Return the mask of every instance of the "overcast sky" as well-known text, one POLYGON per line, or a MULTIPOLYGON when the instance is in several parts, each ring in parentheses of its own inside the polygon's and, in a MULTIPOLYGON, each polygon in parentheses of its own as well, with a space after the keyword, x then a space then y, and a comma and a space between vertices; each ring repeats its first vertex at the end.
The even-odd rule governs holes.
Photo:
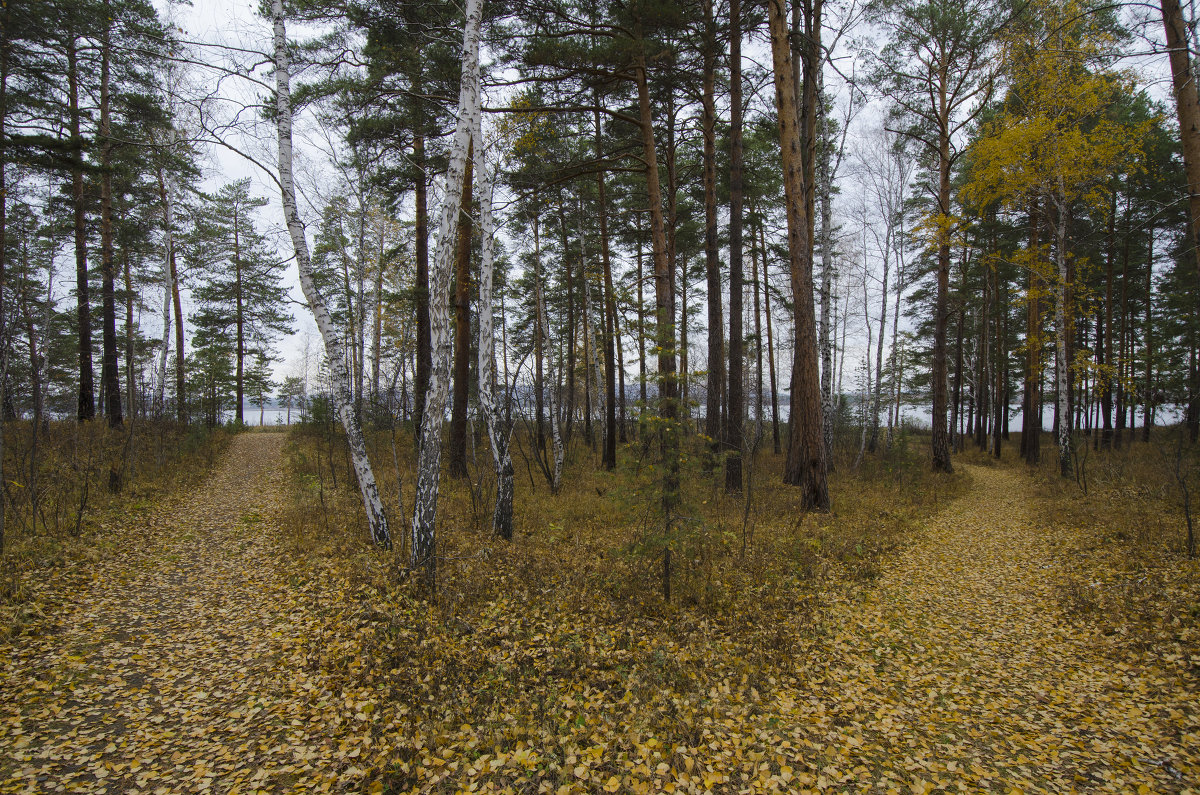
MULTIPOLYGON (((257 0, 195 0, 191 7, 176 6, 176 19, 186 39, 266 51, 270 49, 270 29, 267 21, 257 15, 257 0)), ((283 226, 277 186, 255 166, 225 148, 209 147, 205 189, 213 192, 226 182, 249 176, 253 191, 271 202, 260 214, 260 226, 273 235, 282 257, 291 257, 291 247, 283 226)), ((297 126, 297 148, 303 157, 297 168, 302 215, 312 230, 321 194, 328 194, 334 176, 325 170, 320 148, 310 134, 306 143, 304 125, 297 126)), ((320 339, 307 307, 303 305, 294 263, 288 270, 286 280, 292 295, 296 334, 279 342, 276 378, 299 373, 306 335, 311 351, 321 350, 320 339)), ((1136 69, 1150 92, 1160 99, 1169 99, 1165 57, 1153 52, 1160 31, 1151 23, 1142 28, 1149 38, 1138 38, 1124 65, 1136 69)), ((855 210, 846 204, 855 195, 850 179, 856 147, 861 143, 860 135, 879 126, 879 112, 869 106, 854 119, 846 166, 839 175, 844 194, 837 200, 839 220, 846 221, 855 210)), ((849 74, 853 68, 851 59, 840 57, 837 70, 827 69, 826 90, 839 91, 842 109, 849 94, 839 74, 849 74)), ((272 131, 266 129, 263 141, 240 140, 238 144, 252 151, 262 163, 273 165, 275 154, 272 131)), ((747 43, 744 56, 765 65, 770 64, 761 42, 747 43)), ((862 342, 851 342, 849 359, 861 358, 862 342)), ((244 82, 240 87, 230 82, 225 88, 231 94, 251 90, 244 82)), ((861 24, 854 30, 860 41, 869 31, 869 25, 861 24)), ((702 366, 703 350, 694 351, 695 365, 702 366)), ((773 100, 769 85, 762 102, 773 100)), ((165 0, 155 0, 165 13, 165 0)), ((203 57, 216 57, 217 52, 210 50, 203 57)), ((145 317, 147 327, 156 321, 145 317)), ((435 196, 431 196, 431 207, 436 207, 435 196)), ((855 365, 847 364, 848 375, 855 365)))

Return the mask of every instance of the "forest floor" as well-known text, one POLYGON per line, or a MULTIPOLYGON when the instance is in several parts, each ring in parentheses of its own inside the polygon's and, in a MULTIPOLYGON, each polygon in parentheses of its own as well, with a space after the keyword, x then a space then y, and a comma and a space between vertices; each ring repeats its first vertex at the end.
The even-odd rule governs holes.
MULTIPOLYGON (((457 636, 463 659, 483 669, 472 685, 477 691, 519 658, 524 676, 558 676, 553 703, 538 702, 544 732, 519 727, 503 742, 458 721, 453 691, 427 693, 425 713, 445 711, 444 737, 422 727, 413 704, 351 681, 373 663, 378 623, 403 640, 402 617, 387 624, 350 581, 288 558, 281 523, 287 498, 282 434, 248 433, 235 437, 221 465, 202 488, 165 500, 146 519, 120 531, 123 554, 102 560, 69 603, 30 621, 23 634, 0 646, 0 792, 216 792, 506 790, 516 792, 805 791, 1200 792, 1200 658, 1195 655, 1195 616, 1177 644, 1138 649, 1109 624, 1070 615, 1062 588, 1101 588, 1113 573, 1097 570, 1078 529, 1047 518, 1029 479, 1013 468, 972 466, 968 491, 931 516, 869 586, 825 591, 814 627, 783 672, 758 675, 742 663, 740 680, 690 693, 661 658, 665 652, 717 669, 734 656, 729 646, 652 648, 664 675, 641 690, 631 683, 641 646, 658 642, 653 635, 608 649, 584 628, 552 629, 541 607, 528 633, 508 632, 519 602, 480 612, 457 636), (654 734, 669 711, 671 725, 689 727, 672 738, 654 734)), ((414 694, 446 671, 390 670, 414 694)), ((408 637, 408 660, 443 661, 430 638, 408 637)), ((407 617, 421 624, 418 603, 407 617)))

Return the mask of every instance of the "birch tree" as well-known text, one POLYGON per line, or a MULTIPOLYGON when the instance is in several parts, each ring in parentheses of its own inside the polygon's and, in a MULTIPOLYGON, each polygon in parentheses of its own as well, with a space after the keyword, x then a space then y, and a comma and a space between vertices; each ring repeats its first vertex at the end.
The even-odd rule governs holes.
POLYGON ((493 328, 494 228, 492 193, 494 178, 488 169, 481 121, 480 96, 478 90, 475 94, 474 121, 474 168, 480 212, 481 252, 481 270, 479 288, 478 353, 479 402, 491 445, 496 476, 496 499, 493 517, 493 531, 504 540, 512 540, 513 518, 514 471, 510 448, 512 425, 507 412, 501 414, 496 404, 495 381, 495 338, 493 328))
POLYGON ((482 0, 467 0, 463 40, 462 71, 458 102, 457 123, 450 149, 436 250, 430 273, 430 328, 432 352, 432 368, 422 416, 410 564, 413 570, 423 570, 427 586, 431 588, 435 585, 436 562, 435 524, 442 449, 441 433, 449 390, 451 331, 448 307, 452 260, 454 254, 463 192, 463 179, 468 157, 468 151, 479 105, 479 38, 482 14, 482 0))
POLYGON ((975 175, 965 194, 980 205, 997 200, 1014 209, 1023 208, 1030 195, 1041 198, 1052 211, 1046 219, 1052 226, 1052 266, 1038 276, 1054 289, 1057 419, 1055 431, 1061 476, 1069 476, 1072 469, 1072 444, 1070 392, 1073 363, 1070 351, 1074 334, 1073 279, 1067 227, 1074 206, 1108 206, 1107 180, 1137 157, 1147 127, 1110 119, 1107 112, 1119 94, 1132 92, 1134 76, 1107 69, 1107 54, 1114 43, 1102 16, 1088 13, 1077 0, 1064 3, 1036 0, 1031 5, 1027 25, 1011 28, 1004 40, 1005 67, 1012 82, 1005 111, 986 127, 987 132, 974 144, 975 175))
POLYGON ((282 0, 272 0, 273 48, 276 85, 276 129, 278 141, 278 170, 284 216, 295 254, 302 290, 322 337, 329 366, 336 408, 346 433, 350 454, 363 502, 372 542, 389 550, 392 544, 387 520, 358 420, 354 413, 348 372, 340 335, 334 325, 325 299, 315 284, 309 247, 297 205, 293 168, 292 113, 290 87, 290 67, 282 0))

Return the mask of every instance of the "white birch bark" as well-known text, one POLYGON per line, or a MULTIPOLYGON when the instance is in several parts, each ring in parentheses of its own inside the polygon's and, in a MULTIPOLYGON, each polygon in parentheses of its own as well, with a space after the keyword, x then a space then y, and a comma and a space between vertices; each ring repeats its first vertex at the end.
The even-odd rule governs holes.
POLYGON ((363 501, 372 541, 383 548, 391 548, 391 539, 380 495, 368 457, 362 432, 354 413, 349 388, 349 379, 340 337, 328 310, 326 302, 314 283, 310 253, 296 202, 293 167, 292 112, 290 101, 290 65, 286 45, 286 34, 282 0, 272 0, 276 89, 276 123, 279 149, 278 156, 282 206, 295 253, 302 290, 321 334, 329 364, 335 404, 347 436, 351 459, 363 501))
MULTIPOLYGON (((175 250, 174 227, 174 183, 168 171, 160 168, 159 174, 165 237, 163 272, 164 299, 162 317, 163 321, 162 346, 160 353, 159 374, 154 406, 165 413, 165 396, 167 377, 167 363, 170 344, 172 300, 175 288, 172 265, 175 250)), ((173 126, 168 133, 167 148, 169 152, 174 150, 177 138, 177 132, 173 126)))
MULTIPOLYGON (((478 104, 475 108, 474 153, 474 172, 479 195, 481 244, 481 272, 479 290, 478 347, 479 401, 492 449, 497 491, 493 517, 493 532, 507 540, 511 540, 513 529, 513 467, 510 450, 512 424, 506 421, 509 411, 501 415, 497 408, 495 386, 495 341, 493 315, 494 247, 495 231, 492 200, 493 178, 487 167, 486 148, 482 134, 481 111, 478 104)), ((477 91, 476 102, 482 101, 477 91)))
MULTIPOLYGON (((904 297, 906 273, 903 244, 896 246, 897 277, 896 282, 896 299, 894 305, 891 335, 891 355, 895 372, 893 388, 893 405, 889 415, 887 442, 888 450, 892 446, 894 429, 901 424, 901 406, 904 370, 904 353, 900 347, 898 332, 898 320, 904 297)), ((902 213, 899 217, 897 240, 901 241, 905 240, 904 221, 902 213)))
POLYGON ((834 406, 834 342, 830 327, 831 313, 830 303, 833 298, 833 236, 828 155, 823 155, 818 160, 818 187, 820 192, 821 212, 820 238, 821 252, 821 306, 818 323, 818 343, 821 359, 821 382, 820 386, 822 413, 822 433, 828 470, 832 471, 834 467, 834 458, 832 454, 834 406))
MULTIPOLYGON (((164 174, 163 192, 165 237, 163 276, 164 300, 162 314, 163 328, 155 403, 155 409, 165 412, 165 392, 166 388, 168 352, 170 345, 171 321, 171 312, 174 287, 172 275, 171 261, 174 248, 173 223, 173 199, 172 195, 173 185, 170 179, 164 174)), ((175 133, 173 129, 170 134, 173 143, 175 133)))
POLYGON ((430 270, 429 308, 431 333, 432 363, 424 411, 422 417, 416 491, 412 529, 411 568, 424 570, 427 585, 432 588, 435 582, 435 523, 441 461, 441 435, 449 389, 451 334, 449 311, 449 286, 462 197, 462 184, 478 102, 479 82, 479 37, 482 13, 482 0, 467 0, 465 18, 461 75, 456 128, 451 146, 440 218, 437 245, 430 270))
POLYGON ((1056 429, 1059 457, 1060 474, 1066 478, 1071 473, 1071 422, 1069 397, 1070 363, 1068 359, 1068 336, 1066 303, 1068 282, 1066 251, 1066 207, 1063 177, 1059 176, 1059 193, 1054 198, 1057 210, 1056 229, 1056 250, 1055 257, 1057 268, 1056 303, 1055 311, 1057 368, 1056 377, 1058 412, 1058 425, 1056 429))
POLYGON ((596 341, 597 331, 590 321, 589 313, 591 304, 590 280, 586 263, 586 239, 583 221, 583 210, 582 199, 579 199, 579 230, 581 253, 581 274, 584 284, 584 331, 587 341, 585 348, 588 360, 584 365, 593 369, 592 381, 596 389, 595 400, 590 402, 594 409, 598 411, 601 424, 606 416, 605 384, 596 341))
MULTIPOLYGON (((551 492, 557 495, 560 489, 565 449, 561 434, 559 418, 554 399, 554 389, 547 389, 548 412, 552 433, 554 461, 554 466, 551 484, 551 492)), ((539 326, 543 335, 544 349, 548 350, 551 343, 549 338, 541 279, 540 263, 535 262, 535 289, 539 326)), ((551 371, 547 380, 551 383, 557 383, 554 374, 555 368, 551 362, 550 367, 551 371)))

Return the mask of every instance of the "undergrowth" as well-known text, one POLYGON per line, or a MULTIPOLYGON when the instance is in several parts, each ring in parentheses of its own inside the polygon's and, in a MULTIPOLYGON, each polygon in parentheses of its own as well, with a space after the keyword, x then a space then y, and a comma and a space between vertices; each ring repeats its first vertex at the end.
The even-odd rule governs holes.
POLYGON ((4 429, 4 476, 1 497, 5 502, 5 532, 0 564, 0 638, 19 634, 48 607, 31 599, 30 579, 54 579, 58 584, 55 598, 67 599, 71 588, 90 581, 92 567, 104 557, 122 553, 112 539, 112 529, 146 516, 153 502, 178 490, 196 485, 210 470, 230 438, 226 430, 159 422, 136 421, 114 431, 99 419, 90 423, 48 422, 35 434, 32 421, 8 421, 4 429))
POLYGON ((1096 634, 1097 643, 1147 655, 1195 655, 1200 660, 1200 649, 1185 641, 1185 629, 1200 620, 1200 562, 1188 556, 1183 486, 1190 492, 1195 523, 1195 493, 1200 490, 1200 447, 1188 443, 1178 427, 1153 428, 1149 442, 1142 442, 1140 428, 1132 441, 1127 434, 1120 446, 1107 451, 1095 450, 1094 439, 1080 433, 1076 441, 1076 478, 1059 478, 1055 461, 1044 460, 1032 472, 1046 517, 1079 529, 1065 553, 1069 563, 1058 587, 1064 609, 1096 634))
POLYGON ((328 606, 319 630, 306 639, 308 660, 356 698, 400 703, 405 726, 382 728, 414 737, 385 773, 389 788, 401 791, 436 778, 449 790, 517 753, 532 780, 593 790, 612 780, 622 756, 656 759, 690 772, 688 754, 718 735, 745 735, 771 731, 773 699, 796 691, 799 664, 829 639, 825 610, 832 602, 856 599, 879 573, 882 557, 903 544, 923 519, 965 488, 966 478, 929 472, 925 439, 904 434, 885 452, 850 471, 853 451, 840 451, 831 481, 832 514, 803 514, 793 489, 781 481, 782 457, 760 452, 753 465, 751 504, 723 489, 723 472, 706 473, 702 448, 686 451, 681 520, 669 539, 673 550, 672 602, 662 599, 654 454, 635 441, 621 446, 617 470, 602 471, 596 454, 578 439, 572 445, 561 493, 553 497, 536 469, 516 460, 516 536, 509 545, 490 534, 492 484, 486 441, 475 443, 471 481, 442 478, 438 530, 438 583, 435 599, 426 599, 405 575, 407 514, 400 515, 392 443, 402 476, 403 507, 411 511, 413 448, 408 432, 377 432, 368 439, 383 493, 391 496, 393 554, 371 551, 341 439, 329 426, 311 424, 294 433, 288 451, 294 499, 285 521, 292 584, 313 604, 328 606))

